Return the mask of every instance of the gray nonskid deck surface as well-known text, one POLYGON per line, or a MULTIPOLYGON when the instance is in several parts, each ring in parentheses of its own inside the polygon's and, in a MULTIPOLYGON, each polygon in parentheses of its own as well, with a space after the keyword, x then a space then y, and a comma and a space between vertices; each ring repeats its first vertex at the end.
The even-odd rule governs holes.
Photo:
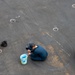
POLYGON ((2 49, 2 53, 0 53, 0 75, 75 75, 75 38, 75 7, 72 7, 75 2, 75 0, 0 0, 0 42, 4 41, 2 40, 7 40, 8 44, 8 47, 2 49), (35 62, 28 58, 28 63, 25 65, 21 65, 19 57, 21 54, 26 53, 25 47, 28 42, 36 42, 34 43, 39 44, 42 46, 47 50, 49 54, 47 60, 43 62, 35 62), (15 19, 15 21, 14 22, 10 22, 11 19, 15 19), (54 31, 54 28, 58 28, 56 29, 54 31))

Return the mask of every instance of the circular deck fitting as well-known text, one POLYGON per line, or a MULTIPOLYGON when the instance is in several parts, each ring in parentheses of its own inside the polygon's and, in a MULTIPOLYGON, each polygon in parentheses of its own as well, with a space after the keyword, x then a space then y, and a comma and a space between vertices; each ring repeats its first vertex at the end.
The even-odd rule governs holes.
POLYGON ((16 19, 10 19, 11 24, 12 23, 16 22, 16 19))
POLYGON ((53 31, 58 31, 59 30, 56 26, 55 28, 54 26, 53 31))
POLYGON ((72 4, 72 7, 75 8, 75 4, 72 4))
POLYGON ((0 53, 2 53, 2 49, 0 49, 0 53))

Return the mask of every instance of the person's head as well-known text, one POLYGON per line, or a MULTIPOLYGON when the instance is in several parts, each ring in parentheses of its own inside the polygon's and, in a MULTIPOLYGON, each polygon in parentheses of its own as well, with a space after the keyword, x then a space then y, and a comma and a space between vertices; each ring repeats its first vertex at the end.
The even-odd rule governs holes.
POLYGON ((30 51, 34 50, 37 45, 34 44, 34 43, 30 43, 26 46, 26 50, 32 50, 30 51))

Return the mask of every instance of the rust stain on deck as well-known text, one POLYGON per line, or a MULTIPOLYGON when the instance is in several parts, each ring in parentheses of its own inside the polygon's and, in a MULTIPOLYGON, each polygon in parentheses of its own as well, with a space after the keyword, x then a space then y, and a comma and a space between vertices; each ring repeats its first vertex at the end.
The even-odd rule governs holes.
POLYGON ((54 52, 54 48, 50 45, 47 46, 49 52, 53 54, 54 52))
POLYGON ((59 57, 56 55, 55 55, 51 57, 51 65, 55 67, 58 67, 63 68, 64 66, 62 62, 60 62, 59 57))
POLYGON ((67 75, 71 75, 68 73, 64 74, 67 75))

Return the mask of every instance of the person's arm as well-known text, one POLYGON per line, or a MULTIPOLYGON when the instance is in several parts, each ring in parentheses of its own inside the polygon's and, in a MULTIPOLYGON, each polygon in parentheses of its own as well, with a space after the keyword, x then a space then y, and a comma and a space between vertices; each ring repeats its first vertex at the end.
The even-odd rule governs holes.
POLYGON ((32 55, 30 54, 32 53, 28 53, 28 56, 32 55))
POLYGON ((31 50, 28 50, 28 55, 31 55, 31 50))

